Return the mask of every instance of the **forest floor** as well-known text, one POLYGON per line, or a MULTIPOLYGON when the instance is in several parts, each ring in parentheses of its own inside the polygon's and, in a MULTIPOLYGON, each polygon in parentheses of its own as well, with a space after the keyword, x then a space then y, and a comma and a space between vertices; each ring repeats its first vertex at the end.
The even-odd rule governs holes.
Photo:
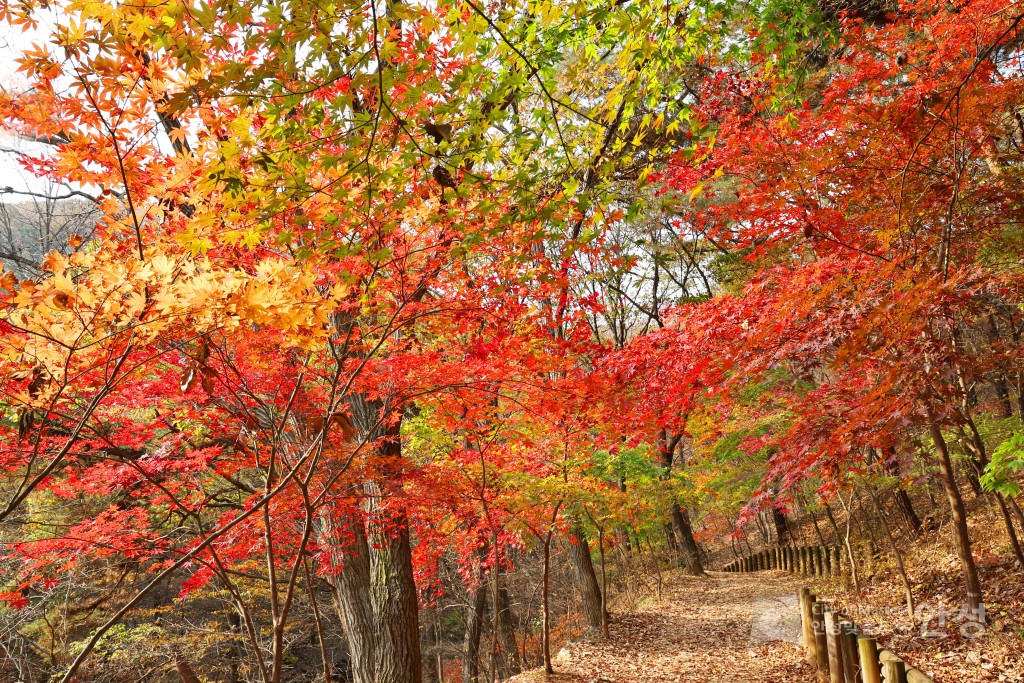
POLYGON ((612 615, 609 638, 601 642, 587 641, 570 642, 554 658, 555 676, 545 678, 543 670, 528 671, 513 678, 509 683, 665 683, 718 683, 746 681, 765 683, 810 683, 816 679, 796 642, 800 632, 798 593, 800 581, 782 574, 765 581, 763 577, 712 572, 706 579, 672 575, 663 588, 661 600, 648 600, 629 613, 612 615))

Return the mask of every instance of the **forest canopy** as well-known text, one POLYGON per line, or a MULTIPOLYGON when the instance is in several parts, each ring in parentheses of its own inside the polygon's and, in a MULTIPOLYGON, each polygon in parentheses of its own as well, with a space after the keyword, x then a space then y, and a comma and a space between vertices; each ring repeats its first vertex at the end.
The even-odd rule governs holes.
POLYGON ((971 620, 985 623, 985 591, 965 489, 994 510, 1006 563, 1024 565, 1020 500, 1024 450, 1024 233, 1024 7, 1008 0, 777 0, 340 2, 24 0, 0 2, 3 32, 24 48, 0 94, 0 127, 32 146, 6 152, 44 189, 5 189, 0 239, 0 679, 27 681, 332 681, 383 683, 501 680, 531 665, 552 669, 552 647, 573 634, 573 611, 590 637, 608 633, 609 563, 649 553, 694 576, 721 567, 756 530, 767 544, 791 543, 798 520, 823 511, 843 543, 833 510, 844 510, 849 558, 852 508, 874 502, 887 534, 891 517, 917 539, 925 526, 911 497, 929 496, 957 565, 957 590, 971 620))

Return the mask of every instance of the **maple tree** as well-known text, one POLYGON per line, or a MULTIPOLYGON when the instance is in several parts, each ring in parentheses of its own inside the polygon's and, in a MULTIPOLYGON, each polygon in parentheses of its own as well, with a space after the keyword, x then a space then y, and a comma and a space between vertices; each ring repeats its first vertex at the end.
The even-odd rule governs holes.
MULTIPOLYGON (((1018 558, 1024 521, 1016 501, 1021 405, 1021 119, 1019 46, 1024 15, 1005 1, 973 0, 954 7, 928 0, 847 9, 788 3, 344 3, 337 5, 250 2, 117 4, 73 2, 3 4, 0 16, 12 28, 47 34, 18 60, 25 87, 0 93, 3 127, 44 149, 19 158, 28 172, 89 197, 98 213, 94 232, 46 255, 36 279, 2 273, 0 475, 5 603, 28 624, 42 622, 58 598, 86 582, 111 594, 49 631, 50 659, 25 664, 70 679, 130 675, 129 665, 92 655, 149 633, 128 628, 134 611, 221 600, 231 633, 230 680, 288 681, 299 610, 310 616, 323 680, 333 676, 332 643, 343 639, 353 681, 381 683, 439 678, 420 646, 431 636, 419 613, 453 590, 444 565, 453 562, 466 602, 462 679, 477 682, 484 649, 490 675, 504 678, 535 659, 552 672, 552 633, 573 625, 552 601, 553 556, 563 551, 589 636, 608 635, 606 551, 670 550, 690 574, 703 574, 711 531, 770 516, 779 542, 804 489, 838 501, 881 480, 924 468, 945 487, 969 606, 980 613, 983 595, 954 462, 967 462, 966 482, 992 489, 1018 558), (520 650, 504 582, 530 562, 538 566, 539 624, 524 615, 520 650)), ((184 643, 166 634, 169 663, 186 683, 200 679, 184 643)))
MULTIPOLYGON (((708 118, 717 125, 714 141, 698 159, 666 173, 666 183, 691 194, 725 192, 737 200, 709 206, 689 219, 711 239, 745 249, 748 261, 764 264, 729 304, 742 322, 726 360, 734 388, 769 382, 751 409, 757 416, 741 448, 770 454, 765 483, 784 487, 817 476, 825 492, 842 484, 840 475, 852 466, 866 468, 870 451, 911 455, 922 432, 933 441, 950 505, 969 604, 979 610, 981 594, 948 445, 950 431, 981 470, 987 462, 985 441, 978 428, 977 381, 993 384, 1002 416, 1011 416, 1004 379, 1018 361, 1018 346, 999 344, 996 316, 1005 314, 1015 330, 1020 288, 1017 185, 1008 180, 1017 173, 1017 37, 1021 16, 1003 3, 970 3, 954 9, 929 3, 907 3, 891 14, 869 20, 854 15, 844 20, 835 53, 842 68, 823 69, 808 82, 794 107, 785 79, 734 76, 725 69, 709 79, 708 118), (966 339, 987 327, 988 339, 979 344, 966 339), (714 184, 723 171, 737 182, 714 184)), ((1007 529, 1012 539, 1015 531, 1007 513, 1007 529)), ((719 411, 729 402, 715 399, 719 411)))

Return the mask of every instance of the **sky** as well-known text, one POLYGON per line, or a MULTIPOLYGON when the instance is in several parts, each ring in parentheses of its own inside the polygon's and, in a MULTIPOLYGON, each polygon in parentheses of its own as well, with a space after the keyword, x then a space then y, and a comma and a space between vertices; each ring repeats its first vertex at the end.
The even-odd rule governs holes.
MULTIPOLYGON (((17 72, 18 65, 16 61, 21 52, 35 42, 40 43, 46 41, 47 29, 41 24, 39 29, 29 32, 22 32, 19 28, 0 23, 0 87, 6 90, 14 90, 25 87, 26 82, 17 72)), ((20 191, 44 191, 48 184, 33 177, 22 169, 11 149, 27 153, 40 152, 43 146, 26 142, 0 128, 0 174, 0 190, 10 187, 20 191)), ((18 201, 17 195, 0 194, 0 202, 18 201)))

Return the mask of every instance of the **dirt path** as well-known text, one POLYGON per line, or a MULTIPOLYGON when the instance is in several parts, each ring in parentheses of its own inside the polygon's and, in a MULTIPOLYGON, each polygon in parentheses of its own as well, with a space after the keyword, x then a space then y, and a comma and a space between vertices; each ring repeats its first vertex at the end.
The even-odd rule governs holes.
MULTIPOLYGON (((775 572, 754 577, 713 572, 707 579, 679 577, 666 587, 661 603, 653 601, 630 614, 614 615, 608 642, 598 643, 580 642, 570 644, 557 655, 555 668, 559 672, 551 681, 561 683, 813 683, 815 677, 797 644, 784 640, 800 635, 796 594, 799 584, 789 577, 775 572)), ((513 678, 516 683, 531 683, 544 680, 543 673, 534 671, 513 678)))

